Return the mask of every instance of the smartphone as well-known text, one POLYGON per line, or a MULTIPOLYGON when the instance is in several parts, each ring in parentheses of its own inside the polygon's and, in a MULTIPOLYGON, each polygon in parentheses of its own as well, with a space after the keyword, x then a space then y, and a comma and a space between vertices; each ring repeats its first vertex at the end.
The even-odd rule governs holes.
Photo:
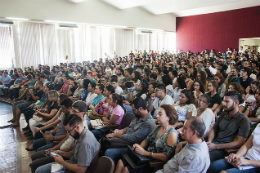
POLYGON ((59 155, 53 152, 49 152, 50 155, 54 155, 52 156, 59 155))

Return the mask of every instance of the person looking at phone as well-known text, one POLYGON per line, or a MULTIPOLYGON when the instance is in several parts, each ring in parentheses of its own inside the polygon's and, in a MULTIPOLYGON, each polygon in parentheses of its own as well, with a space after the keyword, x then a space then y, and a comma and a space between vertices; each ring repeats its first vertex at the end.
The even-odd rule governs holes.
MULTIPOLYGON (((156 117, 159 125, 156 126, 153 130, 140 145, 136 143, 136 144, 133 145, 132 150, 133 150, 137 153, 157 160, 167 161, 170 157, 174 150, 178 142, 177 133, 173 126, 177 121, 178 119, 178 115, 176 111, 172 105, 170 105, 162 104, 157 116, 156 117)), ((124 171, 124 172, 128 172, 132 170, 130 166, 129 168, 129 163, 122 157, 118 162, 115 173, 120 173, 124 171)), ((148 165, 142 169, 148 170, 152 171, 148 165)))
POLYGON ((58 155, 51 155, 55 160, 55 162, 51 163, 47 164, 37 168, 35 172, 38 173, 50 173, 52 164, 57 163, 62 165, 67 169, 73 172, 86 172, 97 153, 98 155, 99 145, 99 144, 92 133, 86 128, 84 127, 82 119, 78 115, 72 114, 64 120, 63 124, 68 133, 74 138, 73 149, 72 151, 67 152, 58 150, 53 152, 57 154, 58 155), (64 161, 64 158, 69 160, 64 161))

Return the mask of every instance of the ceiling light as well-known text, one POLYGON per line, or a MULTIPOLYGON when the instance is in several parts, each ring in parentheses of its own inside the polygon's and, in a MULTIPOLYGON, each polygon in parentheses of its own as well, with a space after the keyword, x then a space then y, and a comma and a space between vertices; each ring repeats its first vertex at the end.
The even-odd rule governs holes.
POLYGON ((30 20, 25 18, 20 18, 10 17, 6 17, 6 19, 15 20, 30 20))
POLYGON ((78 24, 76 22, 62 21, 48 20, 44 20, 45 22, 52 23, 59 23, 72 24, 78 24))

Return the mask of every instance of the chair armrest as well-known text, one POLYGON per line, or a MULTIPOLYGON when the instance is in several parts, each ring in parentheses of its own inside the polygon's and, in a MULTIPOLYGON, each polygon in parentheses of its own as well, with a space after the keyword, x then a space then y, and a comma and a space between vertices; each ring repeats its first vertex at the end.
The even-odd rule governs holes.
POLYGON ((157 167, 163 167, 164 163, 165 164, 167 163, 165 161, 155 160, 154 161, 150 161, 149 163, 150 167, 154 168, 157 167))
POLYGON ((228 154, 235 153, 239 150, 237 149, 225 149, 225 150, 228 154))

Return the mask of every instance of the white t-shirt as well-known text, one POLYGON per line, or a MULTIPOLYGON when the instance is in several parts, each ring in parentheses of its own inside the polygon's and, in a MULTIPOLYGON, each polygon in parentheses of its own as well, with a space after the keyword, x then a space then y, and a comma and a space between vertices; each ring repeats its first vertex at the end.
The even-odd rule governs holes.
POLYGON ((91 92, 89 92, 86 99, 86 105, 88 105, 92 103, 94 99, 97 95, 98 94, 93 93, 92 95, 91 92))
POLYGON ((116 93, 120 95, 123 93, 123 89, 119 86, 117 86, 115 90, 115 94, 116 93))
MULTIPOLYGON (((204 137, 207 137, 208 135, 208 134, 214 125, 215 123, 215 116, 212 110, 208 108, 206 108, 203 113, 199 116, 203 121, 205 125, 206 128, 204 133, 204 137)), ((196 114, 193 115, 196 116, 197 116, 197 110, 196 112, 195 110, 196 114)))
POLYGON ((166 89, 170 90, 169 91, 167 95, 171 96, 172 98, 173 96, 173 88, 171 84, 170 84, 166 86, 166 89))
POLYGON ((180 106, 179 104, 179 100, 178 103, 177 101, 175 105, 174 103, 174 107, 179 117, 178 121, 185 121, 185 119, 187 115, 188 112, 192 112, 192 115, 193 117, 196 111, 196 108, 194 104, 187 104, 183 106, 180 106))
POLYGON ((164 104, 173 105, 173 101, 172 97, 171 97, 168 95, 166 95, 163 100, 159 100, 159 99, 160 98, 156 97, 153 103, 153 106, 155 110, 154 112, 154 116, 157 116, 159 110, 162 104, 164 104))
POLYGON ((173 88, 173 99, 174 101, 178 101, 179 99, 180 94, 183 89, 178 89, 178 88, 177 86, 174 90, 173 88))
POLYGON ((249 149, 245 156, 246 157, 250 159, 251 160, 253 160, 260 161, 260 139, 259 141, 260 135, 260 124, 258 124, 252 134, 253 136, 253 143, 252 148, 249 149))

